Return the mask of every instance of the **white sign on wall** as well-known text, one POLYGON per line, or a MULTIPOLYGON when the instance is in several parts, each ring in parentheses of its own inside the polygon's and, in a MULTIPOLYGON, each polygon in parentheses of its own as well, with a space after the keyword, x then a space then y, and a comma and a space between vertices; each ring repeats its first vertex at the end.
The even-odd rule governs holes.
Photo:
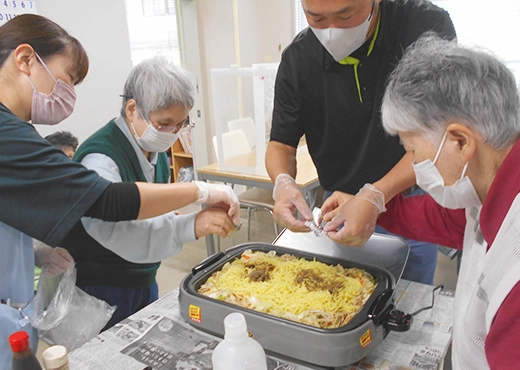
POLYGON ((11 19, 19 15, 28 13, 31 14, 36 14, 36 1, 20 0, 0 0, 0 26, 2 25, 11 19))

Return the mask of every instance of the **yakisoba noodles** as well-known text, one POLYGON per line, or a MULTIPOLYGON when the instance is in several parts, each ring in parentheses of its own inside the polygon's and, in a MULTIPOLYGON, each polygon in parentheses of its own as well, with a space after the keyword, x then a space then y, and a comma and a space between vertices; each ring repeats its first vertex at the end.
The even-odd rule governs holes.
POLYGON ((225 264, 221 270, 213 273, 197 291, 201 294, 237 305, 283 318, 321 328, 336 328, 346 325, 363 306, 374 290, 377 283, 371 274, 359 268, 345 268, 340 265, 333 266, 317 261, 312 261, 286 254, 278 256, 275 251, 264 252, 247 250, 239 258, 225 264))

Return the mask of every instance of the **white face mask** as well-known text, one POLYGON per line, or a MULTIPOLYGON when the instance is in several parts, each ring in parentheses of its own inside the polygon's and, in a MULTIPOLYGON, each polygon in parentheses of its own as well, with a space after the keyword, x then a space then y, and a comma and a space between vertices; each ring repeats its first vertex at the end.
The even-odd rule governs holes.
POLYGON ((367 34, 372 17, 372 12, 365 22, 358 26, 350 28, 330 28, 318 29, 310 26, 310 28, 320 42, 336 61, 340 61, 348 56, 364 44, 367 38, 367 34))
POLYGON ((460 179, 454 184, 450 186, 445 186, 444 180, 435 165, 447 136, 447 132, 444 136, 433 162, 429 159, 413 165, 414 173, 415 171, 417 185, 432 196, 437 203, 446 208, 453 209, 467 208, 473 206, 480 206, 481 202, 470 179, 465 175, 469 161, 464 167, 460 179))
POLYGON ((143 150, 150 152, 164 152, 173 145, 178 138, 180 131, 176 133, 165 132, 159 131, 145 120, 147 127, 141 137, 138 136, 132 121, 132 127, 134 131, 134 136, 137 143, 143 150))

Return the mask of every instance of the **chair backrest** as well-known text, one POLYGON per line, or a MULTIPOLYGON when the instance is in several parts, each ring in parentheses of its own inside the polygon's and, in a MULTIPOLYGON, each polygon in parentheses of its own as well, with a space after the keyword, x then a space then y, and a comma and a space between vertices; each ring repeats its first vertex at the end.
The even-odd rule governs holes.
MULTIPOLYGON (((239 129, 223 133, 222 138, 224 160, 248 153, 252 151, 245 134, 243 130, 239 129)), ((214 149, 216 154, 217 160, 219 159, 218 146, 217 137, 213 136, 212 140, 214 149)))
POLYGON ((253 150, 256 146, 256 134, 255 129, 256 131, 254 120, 250 117, 241 118, 228 121, 227 126, 228 124, 228 131, 232 131, 240 129, 243 130, 250 146, 253 150))

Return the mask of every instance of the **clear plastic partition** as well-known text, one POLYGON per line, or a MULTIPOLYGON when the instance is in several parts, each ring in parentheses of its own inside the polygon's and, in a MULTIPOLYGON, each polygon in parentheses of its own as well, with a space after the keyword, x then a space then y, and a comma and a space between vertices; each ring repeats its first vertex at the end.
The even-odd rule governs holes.
POLYGON ((220 169, 247 174, 267 175, 265 167, 265 153, 270 131, 274 96, 274 83, 279 63, 266 63, 262 64, 254 64, 250 67, 243 68, 235 66, 228 68, 211 69, 211 81, 213 101, 214 122, 216 134, 213 138, 213 145, 220 169))

